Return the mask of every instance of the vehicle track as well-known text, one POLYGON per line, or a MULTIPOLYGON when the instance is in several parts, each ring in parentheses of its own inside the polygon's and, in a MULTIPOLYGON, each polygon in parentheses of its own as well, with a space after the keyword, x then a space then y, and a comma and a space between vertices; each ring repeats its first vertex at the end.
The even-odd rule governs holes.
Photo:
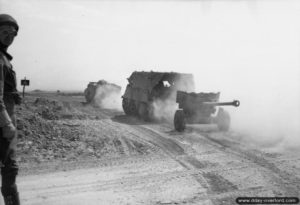
MULTIPOLYGON (((266 186, 272 187, 272 192, 270 195, 290 196, 297 197, 299 196, 299 178, 292 175, 279 169, 272 163, 265 159, 261 154, 253 150, 241 149, 239 143, 235 142, 231 142, 225 139, 217 139, 212 137, 216 132, 209 133, 205 132, 197 132, 203 137, 199 137, 199 143, 205 143, 213 146, 217 150, 225 154, 230 158, 232 156, 238 157, 242 161, 246 161, 247 166, 245 168, 249 168, 254 165, 259 173, 267 178, 265 180, 268 185, 266 186)), ((195 152, 191 151, 188 153, 194 153, 191 155, 185 152, 184 153, 180 152, 175 153, 169 148, 176 147, 174 144, 183 144, 183 142, 175 138, 171 138, 167 135, 150 127, 142 126, 145 132, 149 132, 151 136, 155 136, 153 140, 162 148, 166 150, 177 162, 187 169, 190 169, 189 164, 195 169, 202 170, 207 165, 193 156, 195 152), (173 154, 184 155, 184 157, 179 158, 173 154)), ((224 192, 222 193, 230 192, 233 190, 239 190, 239 186, 218 174, 222 170, 216 170, 215 173, 202 171, 200 177, 196 178, 202 186, 208 188, 208 194, 211 193, 224 192)), ((247 176, 247 180, 253 180, 257 175, 253 174, 251 178, 247 176)), ((219 201, 212 202, 219 205, 220 201, 219 201)), ((248 189, 256 188, 255 186, 248 189)), ((223 135, 226 133, 218 133, 223 135)), ((190 134, 184 134, 185 136, 190 134)), ((140 127, 136 129, 141 129, 140 127)))
MULTIPOLYGON (((255 151, 251 150, 242 149, 241 146, 237 146, 236 144, 232 143, 228 140, 225 139, 219 140, 213 137, 214 134, 205 133, 201 133, 201 135, 205 136, 206 138, 214 143, 218 144, 225 148, 226 149, 222 149, 224 152, 236 155, 253 163, 260 167, 264 168, 269 171, 267 173, 271 174, 276 184, 281 187, 281 190, 284 191, 283 195, 286 196, 299 196, 300 184, 300 178, 297 177, 290 174, 285 171, 281 170, 273 163, 265 159, 263 155, 260 151, 256 150, 255 151)), ((228 135, 224 137, 226 137, 230 138, 230 136, 228 135)), ((216 133, 219 134, 221 133, 216 133)))
MULTIPOLYGON (((202 170, 204 168, 204 164, 192 156, 187 154, 184 149, 180 145, 181 143, 173 139, 164 136, 158 132, 148 127, 144 126, 138 126, 134 128, 140 131, 139 132, 143 133, 142 137, 149 137, 148 140, 155 144, 165 151, 168 156, 178 163, 188 171, 193 170, 197 170, 199 173, 190 175, 206 190, 205 192, 207 196, 206 200, 210 199, 207 194, 213 194, 230 192, 237 189, 235 185, 221 176, 213 173, 214 172, 206 172, 202 170)), ((209 201, 213 204, 216 204, 216 202, 209 201)), ((194 202, 197 197, 192 199, 194 202)))

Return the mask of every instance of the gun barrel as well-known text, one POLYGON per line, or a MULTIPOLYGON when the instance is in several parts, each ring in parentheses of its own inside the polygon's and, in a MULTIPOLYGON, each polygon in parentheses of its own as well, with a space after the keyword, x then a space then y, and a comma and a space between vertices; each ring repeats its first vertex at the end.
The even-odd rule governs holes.
POLYGON ((241 104, 240 103, 238 100, 235 100, 231 102, 204 102, 203 104, 207 105, 218 106, 233 106, 237 107, 241 104))

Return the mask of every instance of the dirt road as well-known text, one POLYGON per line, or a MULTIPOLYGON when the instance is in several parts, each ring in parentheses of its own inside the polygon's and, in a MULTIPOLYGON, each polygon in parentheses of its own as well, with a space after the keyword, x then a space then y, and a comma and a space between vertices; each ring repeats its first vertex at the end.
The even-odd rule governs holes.
POLYGON ((115 152, 125 153, 121 156, 114 156, 103 158, 94 162, 93 166, 82 166, 73 170, 36 174, 21 174, 18 179, 22 205, 88 205, 111 204, 154 204, 158 205, 167 204, 235 204, 235 199, 240 196, 283 197, 299 197, 300 183, 300 160, 299 153, 271 153, 263 151, 252 145, 244 143, 241 135, 234 132, 219 132, 212 126, 191 126, 183 133, 176 132, 171 124, 146 123, 137 119, 129 118, 122 114, 114 115, 106 111, 106 113, 102 112, 103 118, 95 120, 68 120, 68 123, 82 126, 87 130, 92 130, 117 139, 112 141, 116 146, 115 152))

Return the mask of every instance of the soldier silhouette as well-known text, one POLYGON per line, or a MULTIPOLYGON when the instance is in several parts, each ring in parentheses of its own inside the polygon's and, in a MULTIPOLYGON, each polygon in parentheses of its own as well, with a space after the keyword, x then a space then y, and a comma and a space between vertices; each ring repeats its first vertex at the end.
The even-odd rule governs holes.
POLYGON ((5 14, 0 14, 0 158, 2 182, 1 191, 4 199, 5 205, 19 205, 20 203, 16 182, 16 178, 18 173, 18 166, 16 160, 16 146, 17 138, 16 121, 14 111, 15 104, 20 104, 21 100, 16 88, 16 76, 11 64, 12 56, 6 52, 8 48, 12 43, 18 32, 19 27, 15 19, 9 15, 5 14))

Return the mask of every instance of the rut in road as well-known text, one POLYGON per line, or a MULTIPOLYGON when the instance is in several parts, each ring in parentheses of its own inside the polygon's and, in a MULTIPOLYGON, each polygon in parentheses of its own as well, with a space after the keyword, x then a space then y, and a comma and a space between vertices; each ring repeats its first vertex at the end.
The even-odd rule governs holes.
MULTIPOLYGON (((197 174, 191 174, 199 184, 207 190, 207 199, 212 199, 215 205, 220 203, 215 199, 219 199, 218 194, 226 193, 230 193, 230 195, 239 193, 233 191, 238 191, 238 187, 234 184, 220 175, 212 172, 206 172, 202 170, 205 168, 205 164, 204 164, 193 156, 187 154, 179 141, 170 138, 148 127, 144 126, 136 126, 135 129, 142 133, 141 137, 145 137, 154 144, 164 150, 167 154, 169 156, 177 162, 187 170, 187 172, 191 170, 197 170, 197 174)), ((263 187, 253 187, 255 188, 250 188, 250 190, 261 190, 263 187)), ((194 200, 197 198, 195 196, 194 200)))
MULTIPOLYGON (((248 187, 249 190, 258 190, 254 193, 264 193, 264 189, 267 195, 291 196, 299 196, 299 178, 292 175, 279 169, 272 163, 268 161, 258 152, 251 150, 247 150, 247 147, 243 149, 238 146, 244 146, 237 142, 224 139, 224 137, 231 138, 230 133, 212 132, 195 132, 184 134, 183 138, 188 136, 189 134, 198 135, 196 138, 199 143, 210 145, 216 150, 228 156, 228 158, 234 157, 240 161, 247 162, 243 172, 248 173, 247 169, 254 172, 251 176, 255 182, 254 186, 250 184, 248 187), (256 182, 263 179, 266 184, 256 182), (215 135, 222 135, 223 137, 212 137, 215 135), (260 175, 262 176, 260 180, 260 175)), ((180 135, 169 135, 170 132, 162 132, 162 128, 158 126, 148 126, 143 126, 137 129, 141 131, 144 129, 145 134, 149 133, 149 137, 155 136, 153 140, 161 147, 165 149, 167 153, 172 154, 174 159, 184 167, 187 169, 195 169, 200 170, 200 178, 195 179, 203 186, 208 188, 207 195, 219 193, 229 193, 235 190, 238 191, 244 189, 242 184, 238 183, 238 185, 233 181, 237 180, 229 176, 225 178, 217 172, 205 172, 206 163, 203 163, 202 160, 198 160, 194 154, 195 152, 191 154, 177 152, 178 156, 174 155, 174 150, 170 150, 170 147, 176 147, 172 144, 176 143, 180 146, 184 143, 175 136, 182 136, 180 135), (168 141, 167 146, 166 146, 160 141, 168 141)), ((216 204, 222 203, 218 200, 212 200, 216 204)), ((229 196, 228 200, 232 200, 233 196, 229 196)), ((252 180, 248 176, 245 180, 252 180)), ((167 125, 167 130, 171 127, 167 125)))
MULTIPOLYGON (((223 151, 226 152, 237 155, 238 156, 256 164, 256 165, 266 169, 270 171, 269 172, 273 177, 275 182, 285 191, 284 195, 287 196, 299 196, 300 184, 300 178, 299 178, 279 169, 276 165, 271 162, 270 162, 263 157, 263 153, 261 153, 257 150, 255 151, 256 153, 250 150, 242 149, 241 146, 237 146, 233 143, 232 143, 228 140, 224 139, 220 140, 213 136, 215 134, 204 133, 200 133, 204 136, 209 140, 214 143, 221 145, 223 151)), ((226 137, 230 138, 230 136, 228 135, 224 137, 226 137)))

